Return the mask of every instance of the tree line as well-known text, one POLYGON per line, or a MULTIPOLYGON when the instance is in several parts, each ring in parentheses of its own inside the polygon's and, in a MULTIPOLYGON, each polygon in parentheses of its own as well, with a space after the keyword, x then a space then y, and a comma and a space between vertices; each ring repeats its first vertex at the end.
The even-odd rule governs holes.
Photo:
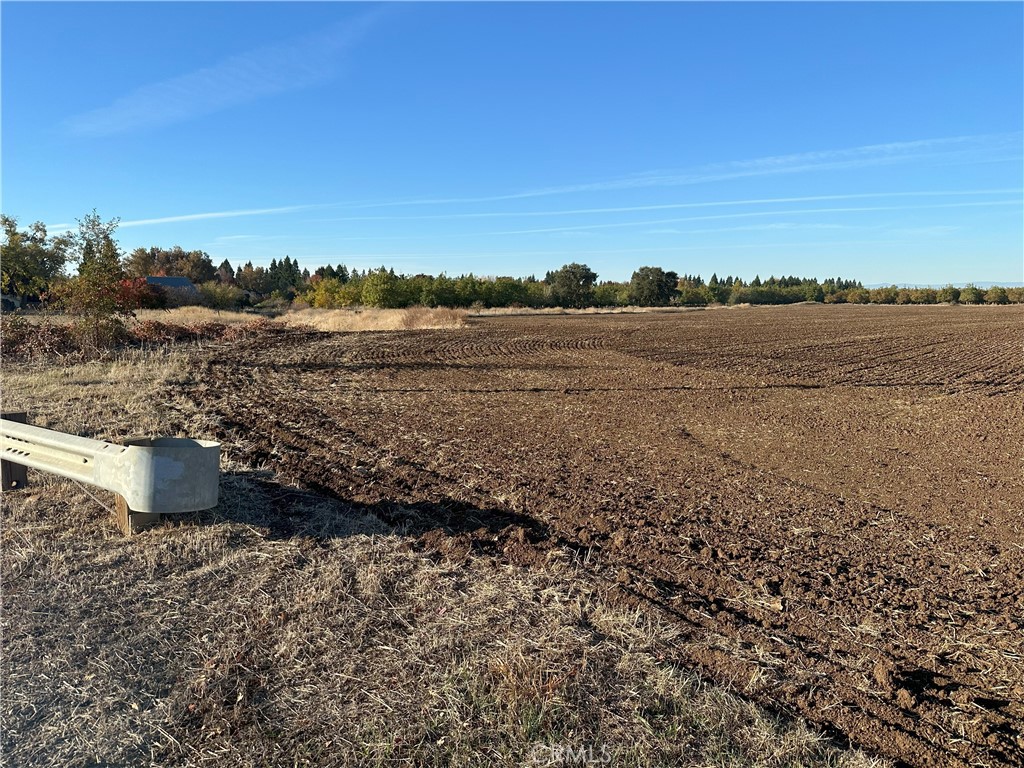
POLYGON ((569 308, 640 306, 706 306, 712 304, 784 304, 807 302, 866 304, 1024 303, 1024 287, 947 286, 939 288, 864 287, 860 281, 838 277, 821 280, 795 276, 742 278, 681 274, 655 266, 641 266, 628 281, 603 281, 587 264, 572 263, 538 277, 402 274, 384 267, 362 271, 341 264, 321 266, 311 273, 288 256, 272 260, 268 267, 254 266, 251 261, 235 269, 226 259, 217 267, 206 252, 180 248, 138 248, 124 255, 113 238, 119 220, 104 221, 94 212, 79 221, 78 230, 51 237, 39 221, 23 230, 14 218, 2 215, 2 291, 5 295, 48 302, 80 314, 108 315, 143 307, 160 307, 196 301, 196 295, 182 296, 145 282, 149 276, 185 277, 198 287, 198 302, 221 310, 256 306, 280 309, 290 306, 325 308, 365 307, 399 308, 414 306, 480 308, 494 307, 569 308))

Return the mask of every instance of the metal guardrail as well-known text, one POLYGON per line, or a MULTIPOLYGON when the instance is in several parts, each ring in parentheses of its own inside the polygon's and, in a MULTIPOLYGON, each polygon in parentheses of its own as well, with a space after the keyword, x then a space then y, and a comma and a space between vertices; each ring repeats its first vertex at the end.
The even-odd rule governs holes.
POLYGON ((23 423, 24 414, 4 414, 0 421, 0 458, 4 465, 4 491, 25 485, 28 479, 23 470, 19 473, 8 465, 17 465, 49 472, 114 492, 118 497, 118 516, 122 529, 129 534, 158 521, 161 515, 203 510, 218 504, 220 443, 186 438, 143 437, 126 440, 124 444, 115 444, 67 434, 23 423))

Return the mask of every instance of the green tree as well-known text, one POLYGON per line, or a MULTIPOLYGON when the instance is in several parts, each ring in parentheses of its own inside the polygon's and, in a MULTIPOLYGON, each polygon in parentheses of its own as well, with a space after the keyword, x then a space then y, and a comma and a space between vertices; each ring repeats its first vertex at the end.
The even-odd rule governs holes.
POLYGON ((716 273, 713 273, 707 284, 707 290, 710 301, 717 303, 723 304, 728 302, 731 290, 732 281, 731 277, 727 278, 724 282, 719 280, 716 273))
POLYGON ((161 250, 155 247, 149 249, 137 247, 125 258, 124 267, 127 278, 140 278, 165 274, 157 265, 157 253, 161 250))
POLYGON ((936 296, 937 302, 948 303, 957 303, 960 298, 960 289, 952 285, 948 285, 938 290, 936 296))
POLYGON ((607 281, 597 284, 594 288, 594 292, 593 299, 595 306, 603 307, 626 306, 629 302, 629 284, 618 282, 607 281))
MULTIPOLYGON (((706 286, 694 286, 686 280, 680 284, 678 300, 679 304, 686 306, 705 306, 709 303, 710 297, 708 290, 706 286)), ((750 301, 749 297, 745 298, 740 294, 744 289, 738 289, 730 294, 736 294, 738 303, 750 301)))
POLYGON ((427 307, 455 307, 456 299, 455 281, 443 273, 424 285, 418 302, 427 307))
POLYGON ((235 284, 235 271, 228 259, 224 259, 218 268, 216 274, 216 280, 221 283, 231 285, 235 284))
POLYGON ((489 298, 489 306, 500 307, 509 307, 514 305, 525 306, 528 301, 528 292, 522 281, 511 277, 497 277, 491 287, 491 294, 489 298))
POLYGON ((992 286, 985 292, 985 301, 989 304, 1008 304, 1009 300, 1006 289, 1000 286, 992 286))
POLYGON ((200 250, 186 251, 180 246, 176 245, 169 249, 154 246, 149 248, 136 248, 126 258, 124 267, 127 277, 169 276, 185 277, 197 285, 216 279, 217 272, 209 255, 200 250))
POLYGON ((557 306, 568 308, 583 308, 593 304, 593 289, 598 275, 585 264, 571 263, 563 267, 550 275, 551 296, 553 303, 557 306))
POLYGON ((983 302, 984 298, 984 292, 972 284, 968 284, 960 291, 959 302, 965 304, 979 304, 983 302))
POLYGON ((113 236, 120 221, 116 218, 104 223, 95 210, 79 221, 78 232, 69 239, 73 255, 77 260, 78 276, 111 283, 115 283, 123 277, 122 254, 113 236))
POLYGON ((328 309, 342 306, 340 299, 342 284, 336 277, 322 277, 315 275, 311 282, 310 288, 302 295, 301 299, 313 308, 328 309))
POLYGON ((551 305, 550 287, 547 283, 535 280, 529 280, 525 282, 527 298, 527 305, 534 308, 546 307, 551 305))
POLYGON ((185 251, 175 263, 175 273, 179 276, 186 277, 192 282, 197 285, 216 279, 217 272, 209 255, 201 250, 185 251))
POLYGON ((3 241, 0 247, 0 287, 3 293, 23 297, 37 295, 45 290, 56 280, 62 277, 67 259, 68 238, 60 237, 49 239, 43 222, 36 222, 26 231, 18 230, 16 218, 0 215, 3 232, 3 241))
POLYGON ((897 299, 899 290, 894 284, 890 286, 877 288, 869 290, 870 300, 872 303, 883 304, 895 304, 897 299))
POLYGON ((855 287, 846 289, 846 302, 853 304, 868 304, 870 301, 870 293, 868 289, 855 287))
POLYGON ((95 210, 78 221, 78 231, 69 237, 69 247, 78 264, 78 275, 59 286, 58 298, 67 309, 82 316, 81 329, 84 342, 97 349, 108 345, 113 340, 124 333, 123 318, 133 316, 132 307, 125 300, 120 283, 123 276, 122 254, 113 236, 119 222, 117 218, 104 223, 95 210))
POLYGON ((638 306, 664 306, 670 304, 672 300, 678 296, 677 284, 679 280, 678 274, 674 272, 667 272, 659 267, 644 266, 633 272, 629 285, 628 298, 629 303, 638 306))
POLYGON ((212 308, 218 311, 236 309, 241 305, 244 294, 242 290, 233 285, 212 280, 199 285, 202 305, 212 308))
POLYGON ((370 273, 362 280, 361 303, 366 306, 385 308, 394 308, 400 306, 401 292, 398 279, 394 272, 382 267, 378 270, 370 273))
POLYGON ((457 306, 468 307, 478 302, 485 303, 486 298, 482 280, 481 280, 471 273, 467 275, 462 275, 456 279, 454 284, 455 298, 455 303, 457 306))
POLYGON ((804 300, 819 303, 825 302, 825 295, 824 290, 820 284, 816 281, 804 283, 803 292, 804 300))
POLYGON ((934 289, 928 288, 920 288, 912 291, 913 304, 935 304, 937 301, 937 296, 938 292, 934 289))
POLYGON ((286 255, 280 262, 273 258, 267 271, 271 290, 279 292, 283 295, 292 295, 294 291, 302 286, 305 281, 297 262, 286 255))
POLYGON ((261 297, 270 293, 272 289, 270 279, 267 270, 262 267, 254 267, 250 260, 240 269, 236 273, 236 283, 242 290, 247 291, 261 297))

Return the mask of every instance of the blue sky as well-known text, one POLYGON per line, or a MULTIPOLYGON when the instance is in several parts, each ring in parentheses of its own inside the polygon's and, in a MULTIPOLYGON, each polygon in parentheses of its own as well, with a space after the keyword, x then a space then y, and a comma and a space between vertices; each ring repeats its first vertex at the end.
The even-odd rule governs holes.
POLYGON ((540 274, 572 261, 586 262, 604 279, 625 279, 642 264, 701 274, 851 276, 870 282, 1024 281, 1024 4, 974 3, 565 3, 2 3, 2 210, 25 224, 42 219, 56 232, 95 208, 103 218, 119 217, 122 247, 182 245, 236 265, 291 256, 308 268, 340 262, 363 269, 384 264, 406 273, 540 274))

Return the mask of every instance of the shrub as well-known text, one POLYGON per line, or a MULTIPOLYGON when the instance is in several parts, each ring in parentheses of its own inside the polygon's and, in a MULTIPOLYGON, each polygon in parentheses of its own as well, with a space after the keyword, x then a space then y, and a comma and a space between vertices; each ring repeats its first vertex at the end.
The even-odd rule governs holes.
POLYGON ((110 317, 86 318, 73 322, 66 327, 75 346, 85 353, 96 353, 122 346, 131 340, 131 336, 123 320, 115 316, 110 317))
POLYGON ((247 338, 252 335, 258 335, 284 331, 285 327, 277 323, 274 323, 265 318, 260 318, 247 323, 227 326, 221 335, 221 339, 227 341, 235 341, 247 338))
POLYGON ((199 286, 202 305, 220 311, 237 309, 241 304, 245 294, 242 290, 233 285, 221 283, 213 280, 199 286))
POLYGON ((6 359, 17 360, 36 359, 52 357, 79 357, 82 349, 76 344, 68 326, 51 323, 31 323, 19 316, 1 316, 0 321, 0 354, 6 359))
POLYGON ((366 306, 380 308, 395 308, 401 306, 401 293, 397 276, 392 272, 383 268, 371 273, 363 280, 361 295, 361 303, 366 306))
POLYGON ((893 304, 897 302, 898 288, 894 285, 892 286, 876 288, 869 291, 870 302, 880 304, 893 304))
POLYGON ((170 343, 188 338, 189 333, 185 326, 151 320, 145 320, 138 323, 132 330, 132 335, 136 341, 146 343, 159 344, 170 343))
POLYGON ((912 290, 913 303, 920 304, 933 304, 937 303, 937 293, 936 289, 926 288, 912 290))
POLYGON ((205 321, 187 325, 186 328, 190 339, 197 340, 213 340, 220 339, 227 328, 226 324, 214 322, 205 321))
POLYGON ((1009 304, 1009 299, 1006 289, 1000 286, 992 286, 986 291, 985 298, 986 303, 991 304, 1009 304))
POLYGON ((117 307, 122 310, 149 309, 161 309, 167 306, 167 296, 159 286, 151 285, 143 278, 122 279, 118 283, 116 301, 117 307))
POLYGON ((980 304, 984 299, 984 292, 972 284, 969 284, 960 290, 959 299, 960 303, 967 304, 980 304))
MULTIPOLYGON (((709 302, 709 298, 707 293, 703 288, 688 286, 684 286, 679 289, 678 294, 678 303, 685 306, 706 306, 709 302)), ((732 302, 730 298, 730 303, 742 303, 742 301, 749 300, 738 296, 738 302, 732 302)))

